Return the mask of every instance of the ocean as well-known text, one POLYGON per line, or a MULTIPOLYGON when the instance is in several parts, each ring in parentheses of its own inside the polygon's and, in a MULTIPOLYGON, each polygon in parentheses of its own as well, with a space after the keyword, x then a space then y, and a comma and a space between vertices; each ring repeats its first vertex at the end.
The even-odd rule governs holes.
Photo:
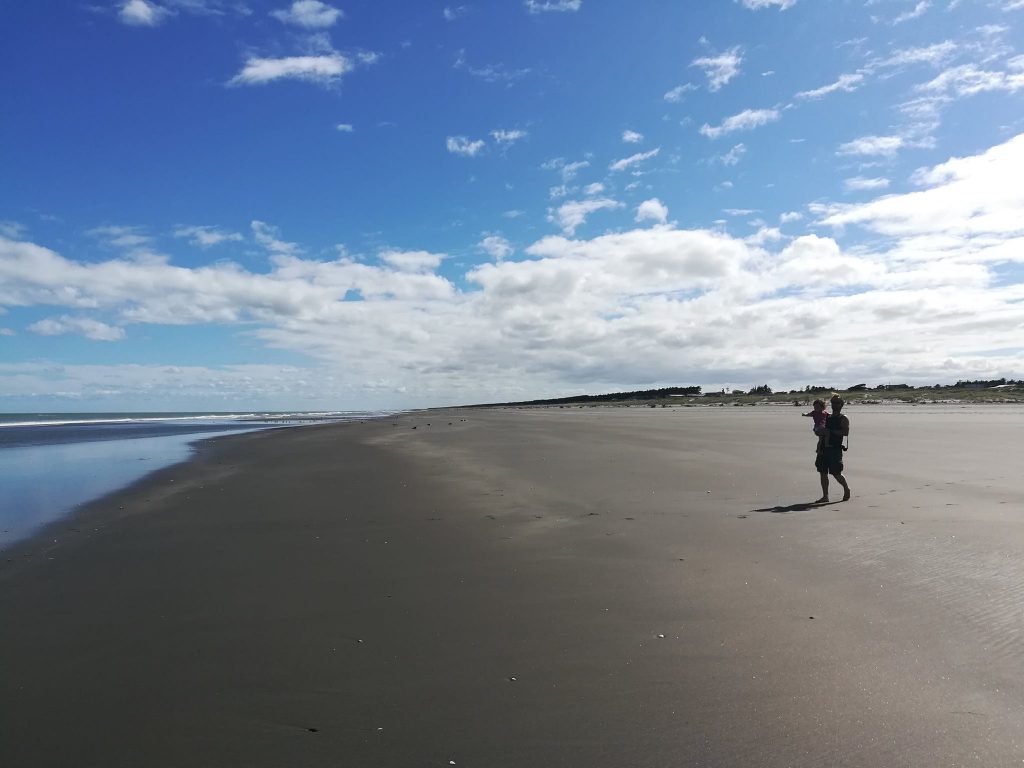
POLYGON ((387 415, 392 412, 329 411, 325 412, 261 412, 239 413, 207 412, 171 413, 0 413, 0 549, 33 534, 48 524, 70 514, 80 505, 132 483, 155 470, 186 460, 192 452, 191 443, 212 436, 335 421, 360 420, 387 415))

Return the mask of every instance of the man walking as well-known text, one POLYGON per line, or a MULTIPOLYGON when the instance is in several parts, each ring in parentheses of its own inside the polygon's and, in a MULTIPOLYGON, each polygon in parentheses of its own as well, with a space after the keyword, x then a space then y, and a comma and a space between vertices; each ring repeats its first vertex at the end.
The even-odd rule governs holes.
POLYGON ((852 492, 843 474, 843 440, 849 433, 849 419, 841 413, 845 402, 840 395, 834 393, 830 399, 832 412, 827 418, 825 423, 826 433, 819 445, 815 460, 815 466, 820 476, 822 495, 815 503, 827 503, 829 499, 829 474, 833 475, 844 490, 842 501, 848 501, 852 492))

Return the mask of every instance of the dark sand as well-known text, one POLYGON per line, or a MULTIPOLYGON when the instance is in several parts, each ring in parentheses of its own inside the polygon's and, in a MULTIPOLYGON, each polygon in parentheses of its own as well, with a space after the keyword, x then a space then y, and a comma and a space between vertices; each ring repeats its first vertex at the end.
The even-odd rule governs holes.
POLYGON ((1012 766, 1024 762, 1024 498, 1021 483, 1021 407, 948 408, 850 408, 852 446, 846 461, 854 499, 817 508, 803 504, 819 495, 810 422, 795 408, 610 408, 428 412, 362 425, 312 427, 209 442, 194 461, 165 470, 0 555, 0 766, 231 766, 287 768, 293 766, 1012 766))

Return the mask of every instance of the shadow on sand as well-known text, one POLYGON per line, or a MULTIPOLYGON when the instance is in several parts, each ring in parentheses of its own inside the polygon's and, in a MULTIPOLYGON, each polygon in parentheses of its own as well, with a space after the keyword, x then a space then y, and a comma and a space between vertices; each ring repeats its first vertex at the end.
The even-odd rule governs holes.
POLYGON ((755 509, 751 512, 756 512, 782 514, 799 511, 806 511, 838 503, 838 501, 820 502, 804 502, 781 506, 783 505, 755 509))

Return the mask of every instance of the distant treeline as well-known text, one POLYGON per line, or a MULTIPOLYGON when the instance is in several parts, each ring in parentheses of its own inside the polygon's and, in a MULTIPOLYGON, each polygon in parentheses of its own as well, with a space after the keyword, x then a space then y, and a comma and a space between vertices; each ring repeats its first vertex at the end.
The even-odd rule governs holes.
MULTIPOLYGON (((703 393, 701 386, 685 386, 591 395, 583 394, 557 398, 510 402, 479 404, 475 407, 504 406, 553 405, 646 401, 679 397, 717 397, 740 396, 745 393, 736 389, 703 393)), ((1002 378, 990 380, 960 380, 953 384, 916 387, 908 384, 882 384, 870 387, 862 383, 843 388, 831 386, 807 385, 802 389, 790 390, 788 395, 809 395, 833 392, 854 392, 929 389, 981 389, 1007 385, 1024 386, 1024 381, 1002 378)), ((772 395, 783 396, 787 394, 784 390, 773 390, 768 384, 752 387, 745 395, 766 396, 772 395)))
MULTIPOLYGON (((954 384, 937 384, 929 386, 919 387, 926 389, 979 389, 1010 385, 1024 385, 1024 381, 1002 378, 989 380, 959 380, 954 384)), ((904 384, 886 384, 875 387, 876 390, 898 390, 903 389, 912 390, 916 388, 912 385, 904 384)))
POLYGON ((586 403, 617 402, 625 401, 658 399, 673 396, 700 396, 702 392, 701 386, 691 386, 687 387, 672 387, 639 391, 619 392, 596 395, 578 395, 560 398, 491 404, 487 405, 552 405, 586 403))

